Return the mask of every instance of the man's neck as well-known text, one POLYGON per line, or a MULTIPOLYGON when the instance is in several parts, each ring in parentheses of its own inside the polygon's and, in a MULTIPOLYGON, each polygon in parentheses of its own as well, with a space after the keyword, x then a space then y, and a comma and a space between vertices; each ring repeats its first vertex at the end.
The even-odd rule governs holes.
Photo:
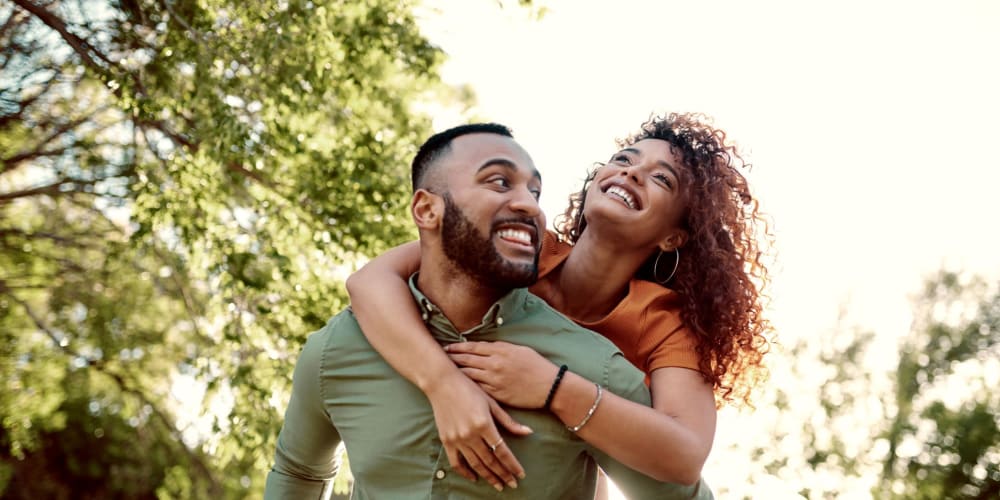
POLYGON ((459 331, 465 331, 481 323, 483 317, 491 306, 506 293, 483 285, 482 283, 457 270, 453 264, 445 259, 422 258, 420 270, 417 280, 417 287, 442 313, 459 331))

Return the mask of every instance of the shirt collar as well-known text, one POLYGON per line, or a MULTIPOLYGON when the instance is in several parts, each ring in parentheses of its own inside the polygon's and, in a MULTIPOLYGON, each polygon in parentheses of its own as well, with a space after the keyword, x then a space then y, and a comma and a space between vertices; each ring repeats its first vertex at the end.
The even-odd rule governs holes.
POLYGON ((479 324, 463 332, 459 331, 437 306, 430 301, 417 287, 417 278, 419 273, 414 273, 409 280, 409 286, 420 311, 424 322, 438 341, 455 342, 465 341, 466 336, 478 334, 493 330, 505 324, 509 324, 526 314, 526 305, 529 294, 525 288, 517 288, 506 294, 488 308, 479 324))

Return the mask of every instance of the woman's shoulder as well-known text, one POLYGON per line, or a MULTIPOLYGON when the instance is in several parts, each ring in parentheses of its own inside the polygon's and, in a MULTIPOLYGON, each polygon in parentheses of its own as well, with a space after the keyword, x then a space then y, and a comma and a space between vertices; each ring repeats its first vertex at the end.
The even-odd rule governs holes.
POLYGON ((566 242, 560 240, 557 234, 550 230, 546 230, 543 235, 541 248, 538 263, 538 274, 539 278, 545 276, 562 263, 570 253, 572 246, 566 242))
POLYGON ((679 315, 681 307, 679 294, 673 290, 665 287, 657 283, 637 278, 633 278, 630 284, 629 295, 625 298, 632 303, 643 308, 648 308, 659 311, 671 311, 679 315))
POLYGON ((636 324, 641 324, 641 333, 636 346, 640 357, 644 359, 644 370, 648 373, 662 367, 680 367, 698 370, 699 366, 696 349, 697 339, 693 332, 685 325, 681 315, 682 306, 679 293, 650 281, 635 279, 631 284, 630 298, 634 301, 629 308, 641 313, 642 317, 636 324))

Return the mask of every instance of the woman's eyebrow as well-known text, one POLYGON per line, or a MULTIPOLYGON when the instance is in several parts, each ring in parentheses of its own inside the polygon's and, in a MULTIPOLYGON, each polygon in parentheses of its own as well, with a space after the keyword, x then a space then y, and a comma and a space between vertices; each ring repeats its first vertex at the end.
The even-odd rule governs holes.
MULTIPOLYGON (((665 168, 671 172, 675 177, 679 179, 680 177, 677 171, 671 164, 666 161, 661 159, 662 160, 657 160, 657 164, 665 168)), ((629 152, 638 155, 641 153, 637 148, 628 147, 621 150, 620 152, 629 152)))

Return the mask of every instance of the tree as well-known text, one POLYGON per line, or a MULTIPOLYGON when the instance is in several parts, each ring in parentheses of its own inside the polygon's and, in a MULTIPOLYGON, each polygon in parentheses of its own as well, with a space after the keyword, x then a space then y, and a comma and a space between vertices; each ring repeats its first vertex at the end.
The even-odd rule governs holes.
POLYGON ((1000 397, 993 388, 1000 382, 1000 287, 959 273, 943 272, 927 280, 924 290, 915 298, 912 331, 898 342, 898 359, 887 359, 874 333, 857 327, 841 327, 813 342, 798 344, 792 351, 793 371, 800 380, 818 379, 818 387, 811 391, 799 386, 779 388, 771 401, 784 416, 770 431, 770 445, 757 447, 756 454, 766 473, 797 487, 805 498, 837 498, 849 487, 855 494, 867 489, 873 497, 890 499, 997 498, 1000 492, 1000 397), (814 402, 802 394, 817 394, 818 408, 807 409, 814 402), (777 444, 788 441, 802 444, 785 450, 777 444))
POLYGON ((13 498, 39 493, 50 497, 89 496, 249 497, 260 492, 289 388, 291 367, 305 337, 345 304, 341 280, 357 259, 414 236, 403 208, 409 196, 408 162, 420 140, 429 134, 428 103, 451 100, 436 71, 444 55, 419 33, 410 2, 384 0, 323 2, 274 0, 256 2, 144 0, 15 0, 0 7, 0 270, 0 374, 5 384, 0 394, 0 494, 13 498), (130 442, 148 450, 137 463, 117 451, 130 442), (28 489, 40 477, 56 481, 49 491, 28 489), (75 457, 78 465, 58 469, 56 457, 75 457), (112 471, 130 471, 111 482, 112 471))
POLYGON ((881 489, 890 498, 934 499, 939 498, 997 498, 1000 494, 1000 397, 983 376, 986 370, 997 371, 1000 358, 1000 291, 980 280, 970 279, 954 273, 943 272, 929 283, 915 305, 917 312, 913 333, 902 344, 895 385, 895 407, 886 429, 880 436, 888 442, 889 448, 885 461, 881 489))

